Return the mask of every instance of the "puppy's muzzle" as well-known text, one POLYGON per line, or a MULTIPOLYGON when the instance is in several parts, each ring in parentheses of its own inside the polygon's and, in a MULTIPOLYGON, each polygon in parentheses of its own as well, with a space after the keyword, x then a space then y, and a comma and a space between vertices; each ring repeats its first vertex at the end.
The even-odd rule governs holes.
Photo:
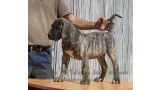
POLYGON ((48 33, 48 39, 52 40, 54 39, 50 36, 52 36, 51 33, 48 33))
POLYGON ((48 39, 51 40, 57 41, 61 39, 60 38, 52 37, 54 36, 50 33, 48 33, 48 39))

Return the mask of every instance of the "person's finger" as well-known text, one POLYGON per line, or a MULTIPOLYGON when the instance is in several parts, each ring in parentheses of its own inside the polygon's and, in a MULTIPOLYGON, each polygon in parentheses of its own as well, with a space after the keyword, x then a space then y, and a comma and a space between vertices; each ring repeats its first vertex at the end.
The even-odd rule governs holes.
POLYGON ((107 21, 107 19, 103 17, 101 17, 101 19, 107 21))
MULTIPOLYGON (((113 23, 112 21, 112 25, 115 25, 114 21, 113 23)), ((107 23, 110 24, 110 22, 107 23)))
POLYGON ((109 20, 107 19, 102 17, 101 20, 103 22, 107 22, 109 20))
POLYGON ((110 21, 111 18, 108 18, 107 21, 110 21))

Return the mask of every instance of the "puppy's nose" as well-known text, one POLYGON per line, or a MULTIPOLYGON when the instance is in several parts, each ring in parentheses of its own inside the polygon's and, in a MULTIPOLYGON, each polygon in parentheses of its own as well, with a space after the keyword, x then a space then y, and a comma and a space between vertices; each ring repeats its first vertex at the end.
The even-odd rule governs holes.
POLYGON ((48 33, 48 36, 51 36, 51 33, 48 33))

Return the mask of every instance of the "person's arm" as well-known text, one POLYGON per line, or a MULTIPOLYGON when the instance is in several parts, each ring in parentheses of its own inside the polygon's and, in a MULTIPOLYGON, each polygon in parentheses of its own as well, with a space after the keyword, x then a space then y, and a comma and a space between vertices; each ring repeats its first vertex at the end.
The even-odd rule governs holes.
POLYGON ((69 14, 62 16, 69 21, 77 28, 83 30, 97 29, 100 30, 107 30, 108 28, 108 23, 109 19, 101 18, 98 19, 97 22, 86 21, 86 20, 78 18, 79 17, 76 17, 72 14, 69 14))

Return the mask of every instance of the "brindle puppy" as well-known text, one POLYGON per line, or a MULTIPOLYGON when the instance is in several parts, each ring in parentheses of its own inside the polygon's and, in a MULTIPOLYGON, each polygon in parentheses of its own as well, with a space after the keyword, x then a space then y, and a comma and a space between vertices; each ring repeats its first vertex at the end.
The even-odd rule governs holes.
MULTIPOLYGON (((63 52, 62 61, 61 72, 60 76, 54 79, 55 82, 62 82, 65 78, 66 73, 67 71, 68 65, 70 61, 70 57, 71 57, 78 60, 82 60, 82 75, 83 77, 80 83, 83 84, 90 84, 89 71, 89 59, 92 59, 97 58, 101 66, 102 70, 101 76, 94 79, 94 81, 98 82, 102 82, 105 76, 107 71, 107 66, 105 59, 106 52, 107 53, 112 62, 114 71, 114 77, 112 81, 112 83, 120 83, 119 72, 119 67, 117 63, 116 52, 115 42, 114 38, 112 34, 112 25, 110 25, 109 31, 107 32, 94 32, 86 34, 80 32, 76 27, 66 20, 62 18, 58 18, 53 22, 52 27, 48 34, 48 38, 51 40, 53 40, 57 41, 61 39, 62 39, 62 46, 63 52)), ((111 24, 115 16, 122 18, 122 17, 116 14, 113 14, 110 20, 110 24, 111 24)))

